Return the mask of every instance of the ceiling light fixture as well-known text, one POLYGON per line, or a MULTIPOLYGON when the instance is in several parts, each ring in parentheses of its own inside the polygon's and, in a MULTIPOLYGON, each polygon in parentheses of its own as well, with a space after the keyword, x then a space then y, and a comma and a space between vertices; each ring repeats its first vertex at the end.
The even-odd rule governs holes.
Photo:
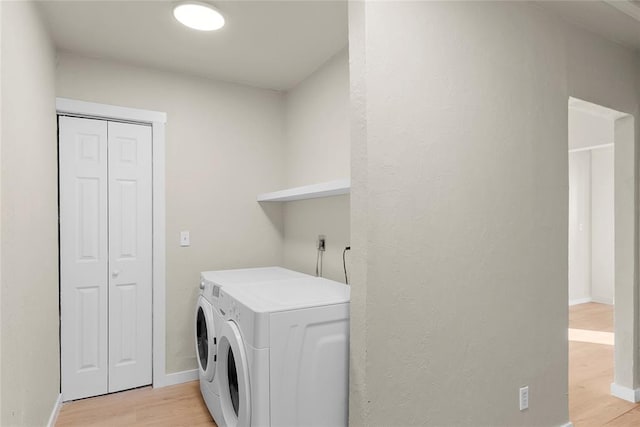
POLYGON ((190 28, 202 31, 210 31, 217 30, 223 27, 225 23, 225 19, 221 13, 210 5, 204 3, 188 1, 189 2, 183 2, 175 6, 173 12, 174 17, 182 24, 190 28))

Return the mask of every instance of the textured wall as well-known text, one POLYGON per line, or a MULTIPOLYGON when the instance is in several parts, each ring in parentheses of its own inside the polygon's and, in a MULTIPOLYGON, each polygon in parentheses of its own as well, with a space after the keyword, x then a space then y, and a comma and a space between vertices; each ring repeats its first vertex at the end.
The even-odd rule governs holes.
POLYGON ((167 112, 166 143, 167 286, 166 290, 167 346, 167 373, 197 368, 193 340, 193 311, 198 292, 199 272, 205 270, 281 265, 282 261, 282 239, 283 231, 281 207, 276 205, 262 206, 256 202, 256 195, 282 187, 284 183, 283 110, 282 95, 277 92, 257 89, 64 54, 58 56, 57 96, 167 112), (191 247, 179 247, 180 230, 191 230, 191 247))
POLYGON ((53 47, 33 2, 2 2, 1 41, 2 142, 1 153, 1 272, 1 295, 2 379, 0 392, 2 412, 1 425, 46 425, 59 393, 58 288, 57 163, 55 96, 55 60, 53 47))
MULTIPOLYGON (((567 103, 569 95, 635 114, 638 106, 637 59, 633 52, 571 26, 534 4, 507 2, 357 2, 350 5, 350 38, 352 87, 352 245, 354 249, 351 344, 352 354, 350 420, 353 425, 558 425, 568 422, 567 381, 567 247, 568 213, 567 103), (519 412, 518 387, 530 386, 530 410, 519 412)), ((634 146, 622 150, 631 163, 617 171, 629 186, 615 192, 627 204, 621 219, 629 236, 616 241, 616 248, 634 249, 634 146)), ((633 275, 626 275, 627 309, 638 305, 633 275)), ((636 271, 636 263, 630 258, 616 259, 616 273, 636 271)), ((624 337, 630 352, 637 341, 632 335, 624 337)), ((636 371, 623 372, 625 379, 636 371)))
POLYGON ((367 316, 368 232, 369 228, 368 189, 368 149, 367 140, 368 136, 366 106, 367 97, 366 76, 366 2, 349 2, 350 91, 351 161, 351 192, 350 196, 351 208, 350 222, 351 232, 351 264, 350 343, 350 380, 349 419, 350 425, 360 426, 368 422, 371 404, 367 394, 367 347, 368 337, 367 316))
POLYGON ((614 309, 616 342, 615 346, 614 375, 614 382, 618 385, 635 390, 640 384, 638 340, 638 227, 638 187, 637 172, 639 133, 635 125, 634 117, 639 117, 637 108, 625 111, 634 111, 634 116, 618 119, 615 124, 614 180, 615 184, 614 192, 615 208, 614 216, 615 230, 615 279, 614 290, 615 304, 614 309))

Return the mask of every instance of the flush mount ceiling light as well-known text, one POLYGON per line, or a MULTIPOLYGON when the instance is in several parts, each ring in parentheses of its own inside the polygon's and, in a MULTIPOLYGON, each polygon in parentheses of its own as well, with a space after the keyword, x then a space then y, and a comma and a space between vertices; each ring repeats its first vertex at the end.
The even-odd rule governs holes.
POLYGON ((175 6, 173 12, 175 18, 184 25, 190 28, 202 31, 210 31, 217 30, 223 27, 225 23, 225 19, 221 13, 210 5, 203 3, 190 1, 181 3, 175 6))

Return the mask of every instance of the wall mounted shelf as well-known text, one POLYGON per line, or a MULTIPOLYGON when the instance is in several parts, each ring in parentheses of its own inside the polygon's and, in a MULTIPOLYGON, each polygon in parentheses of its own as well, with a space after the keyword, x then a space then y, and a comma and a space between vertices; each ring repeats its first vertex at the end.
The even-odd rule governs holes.
POLYGON ((318 198, 349 194, 350 190, 350 179, 342 179, 333 181, 292 188, 282 190, 268 193, 260 194, 257 198, 257 202, 274 202, 291 201, 318 198))

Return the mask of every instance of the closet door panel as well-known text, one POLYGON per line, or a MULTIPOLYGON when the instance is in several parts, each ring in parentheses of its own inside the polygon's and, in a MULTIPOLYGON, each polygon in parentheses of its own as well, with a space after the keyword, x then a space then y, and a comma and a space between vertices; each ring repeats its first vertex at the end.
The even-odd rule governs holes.
POLYGON ((59 121, 60 204, 61 346, 62 392, 65 401, 108 393, 107 325, 108 307, 107 186, 107 123, 103 121, 60 116, 59 121))
POLYGON ((109 393, 152 383, 152 135, 150 126, 108 122, 109 190, 109 388, 109 393))

